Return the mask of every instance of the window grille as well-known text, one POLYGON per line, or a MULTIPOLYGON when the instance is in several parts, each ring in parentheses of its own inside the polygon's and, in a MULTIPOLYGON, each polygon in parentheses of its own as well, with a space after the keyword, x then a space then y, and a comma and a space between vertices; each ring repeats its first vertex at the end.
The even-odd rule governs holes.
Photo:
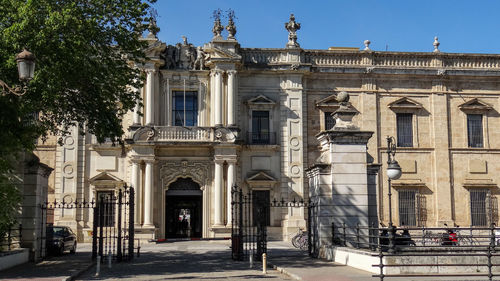
POLYGON ((398 113, 396 114, 397 122, 397 143, 398 147, 413 147, 413 131, 412 120, 413 114, 411 113, 398 113))
POLYGON ((467 117, 468 142, 468 147, 483 147, 483 138, 482 117, 484 117, 480 114, 468 114, 467 117))
POLYGON ((196 91, 174 91, 172 99, 173 99, 173 106, 172 110, 174 126, 197 126, 198 112, 198 99, 196 91))
POLYGON ((335 120, 332 115, 332 112, 324 112, 325 130, 330 130, 334 127, 335 123, 335 120))
POLYGON ((497 223, 498 219, 498 204, 496 196, 492 196, 490 190, 484 189, 478 190, 471 190, 470 193, 471 226, 488 226, 492 223, 497 223))
POLYGON ((102 212, 103 216, 103 220, 98 222, 98 226, 111 227, 115 226, 115 210, 116 198, 113 191, 98 191, 97 194, 97 202, 99 207, 103 206, 104 210, 102 212), (103 202, 103 204, 100 203, 103 202))
POLYGON ((425 195, 419 194, 418 190, 414 189, 403 189, 398 191, 399 199, 399 215, 400 225, 411 226, 424 226, 427 219, 426 217, 427 213, 426 208, 426 200, 425 195))

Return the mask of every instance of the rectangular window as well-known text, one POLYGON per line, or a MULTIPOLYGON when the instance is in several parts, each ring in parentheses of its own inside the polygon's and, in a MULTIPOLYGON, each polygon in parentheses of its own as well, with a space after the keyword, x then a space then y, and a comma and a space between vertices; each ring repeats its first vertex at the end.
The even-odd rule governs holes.
POLYGON ((398 113, 396 114, 397 122, 397 146, 400 147, 413 147, 413 131, 412 120, 413 114, 411 113, 398 113))
POLYGON ((270 191, 265 190, 263 191, 253 191, 252 194, 253 223, 254 227, 261 223, 266 226, 270 226, 270 191))
POLYGON ((467 114, 467 119, 468 141, 468 146, 471 147, 483 147, 483 138, 482 117, 484 117, 480 114, 467 114))
POLYGON ((335 120, 332 115, 332 112, 324 112, 325 128, 325 130, 330 130, 334 127, 335 123, 335 120))
POLYGON ((103 210, 99 210, 98 219, 98 226, 111 227, 115 226, 115 212, 116 198, 113 191, 97 191, 97 204, 98 208, 103 210))
POLYGON ((484 189, 477 190, 470 190, 470 200, 471 222, 471 226, 489 226, 492 222, 497 224, 497 218, 498 214, 497 209, 497 202, 496 197, 492 196, 490 190, 484 189))
POLYGON ((270 144, 270 132, 269 115, 269 111, 252 111, 252 123, 251 142, 254 144, 270 144))
POLYGON ((417 189, 403 189, 398 191, 399 199, 399 217, 400 225, 411 226, 424 226, 426 221, 426 203, 425 196, 420 194, 417 189))
POLYGON ((172 109, 173 123, 174 126, 197 126, 198 112, 198 99, 196 91, 173 91, 173 96, 172 101, 173 105, 172 109))

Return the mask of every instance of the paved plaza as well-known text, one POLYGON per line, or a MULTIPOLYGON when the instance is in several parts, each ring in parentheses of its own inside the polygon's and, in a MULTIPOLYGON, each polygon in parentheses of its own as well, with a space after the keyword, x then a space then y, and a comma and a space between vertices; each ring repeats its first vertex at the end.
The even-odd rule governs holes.
MULTIPOLYGON (((268 242, 268 274, 262 274, 262 264, 256 262, 251 269, 248 261, 238 262, 231 260, 230 241, 183 241, 159 244, 143 244, 141 248, 141 255, 130 262, 114 263, 110 269, 105 261, 101 266, 100 276, 96 276, 96 266, 90 261, 91 249, 90 244, 80 244, 76 254, 72 255, 67 253, 62 256, 52 257, 38 264, 28 263, 0 272, 0 280, 38 280, 42 281, 63 280, 225 280, 295 280, 318 281, 357 281, 380 280, 371 276, 371 273, 346 266, 308 257, 307 253, 296 249, 288 242, 268 242)), ((404 277, 400 278, 386 278, 386 280, 406 281, 455 280, 488 280, 477 278, 415 278, 404 277)))

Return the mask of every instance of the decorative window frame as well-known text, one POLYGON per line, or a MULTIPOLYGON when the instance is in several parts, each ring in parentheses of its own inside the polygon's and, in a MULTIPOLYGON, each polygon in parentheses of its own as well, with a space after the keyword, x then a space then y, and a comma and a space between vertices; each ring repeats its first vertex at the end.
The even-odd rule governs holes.
POLYGON ((276 133, 274 127, 274 109, 277 103, 273 100, 262 94, 254 97, 246 101, 245 103, 248 109, 248 132, 253 132, 252 121, 253 111, 269 111, 269 129, 271 133, 276 133))
POLYGON ((319 119, 320 121, 320 131, 326 131, 325 113, 331 112, 332 113, 336 111, 340 106, 340 105, 337 101, 337 94, 333 94, 321 100, 316 103, 316 108, 318 108, 320 117, 319 119))
POLYGON ((412 114, 412 132, 413 146, 414 148, 419 147, 418 128, 418 118, 417 118, 419 111, 424 109, 423 105, 407 97, 402 97, 388 104, 388 108, 393 111, 394 114, 393 118, 395 126, 396 133, 395 134, 397 138, 397 113, 408 113, 412 114))
POLYGON ((482 101, 478 98, 473 98, 457 107, 464 113, 463 116, 463 137, 464 135, 463 141, 464 147, 470 148, 468 140, 468 132, 467 115, 472 114, 479 114, 483 116, 482 121, 483 146, 483 147, 475 149, 480 149, 489 148, 489 144, 488 123, 488 113, 493 110, 494 110, 492 106, 482 101))
MULTIPOLYGON (((396 219, 399 223, 400 219, 400 215, 399 211, 400 207, 399 196, 399 192, 402 190, 416 190, 417 194, 417 197, 421 197, 418 199, 422 201, 419 209, 419 213, 416 214, 416 220, 417 226, 426 226, 428 217, 427 214, 428 210, 427 203, 427 198, 426 194, 428 193, 429 189, 425 183, 420 181, 410 180, 412 181, 404 181, 406 182, 397 181, 392 183, 392 187, 397 191, 397 206, 397 211, 396 209, 397 217, 396 219)), ((418 204, 418 202, 415 203, 418 204)))
MULTIPOLYGON (((278 181, 268 174, 262 171, 261 171, 247 178, 245 181, 248 187, 248 192, 250 193, 253 191, 269 191, 270 201, 272 202, 274 198, 279 198, 279 191, 276 187, 278 186, 278 181)), ((279 221, 281 213, 275 210, 280 210, 280 208, 270 208, 270 226, 278 226, 275 222, 279 221)))

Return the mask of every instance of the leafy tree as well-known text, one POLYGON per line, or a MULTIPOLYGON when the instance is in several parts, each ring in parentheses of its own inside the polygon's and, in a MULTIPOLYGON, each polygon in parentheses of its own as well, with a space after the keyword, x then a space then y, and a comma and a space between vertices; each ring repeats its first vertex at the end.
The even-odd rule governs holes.
MULTIPOLYGON (((134 66, 144 60, 145 56, 143 52, 146 43, 140 40, 140 36, 147 30, 152 18, 149 7, 157 0, 0 0, 0 79, 11 85, 19 84, 15 57, 24 47, 36 55, 35 76, 29 83, 25 96, 18 96, 10 94, 0 96, 0 175, 8 174, 12 167, 11 159, 21 152, 29 152, 33 150, 36 139, 51 134, 64 135, 74 123, 85 124, 86 131, 96 135, 98 141, 103 141, 106 137, 119 142, 123 133, 121 121, 125 113, 132 109, 140 99, 138 90, 141 86, 142 77, 140 71, 134 66), (39 114, 39 118, 33 119, 34 113, 39 114)), ((3 187, 0 190, 0 206, 15 197, 3 187)), ((8 182, 8 177, 2 177, 0 184, 8 182)))

